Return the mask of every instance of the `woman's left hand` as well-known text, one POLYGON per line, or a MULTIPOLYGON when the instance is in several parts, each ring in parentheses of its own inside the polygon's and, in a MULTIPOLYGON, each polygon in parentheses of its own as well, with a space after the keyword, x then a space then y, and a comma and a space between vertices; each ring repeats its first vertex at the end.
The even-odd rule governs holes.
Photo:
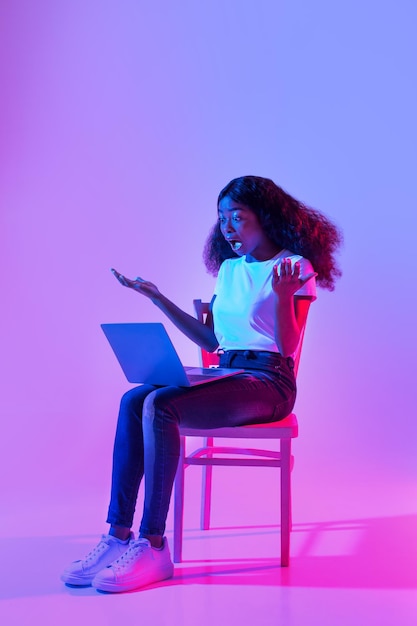
POLYGON ((301 266, 299 262, 295 262, 293 267, 289 258, 284 258, 278 266, 278 264, 273 267, 272 287, 274 292, 281 298, 290 298, 309 280, 315 276, 317 276, 317 273, 313 272, 302 278, 300 276, 301 266))

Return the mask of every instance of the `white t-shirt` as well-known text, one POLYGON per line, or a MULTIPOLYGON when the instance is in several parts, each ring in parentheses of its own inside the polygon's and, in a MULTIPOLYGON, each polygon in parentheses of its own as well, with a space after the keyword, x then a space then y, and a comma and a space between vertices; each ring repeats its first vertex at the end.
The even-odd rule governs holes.
MULTIPOLYGON (((306 259, 287 250, 283 250, 274 257, 266 261, 246 262, 246 256, 224 260, 220 268, 214 292, 216 296, 213 306, 214 331, 220 347, 225 350, 261 350, 273 352, 279 352, 275 339, 274 301, 275 295, 272 289, 272 277, 273 267, 284 258, 290 258, 293 266, 297 260, 301 265, 300 277, 302 277, 314 271, 310 262, 306 259)), ((311 297, 312 301, 316 299, 316 291, 315 278, 313 277, 294 295, 311 297)))

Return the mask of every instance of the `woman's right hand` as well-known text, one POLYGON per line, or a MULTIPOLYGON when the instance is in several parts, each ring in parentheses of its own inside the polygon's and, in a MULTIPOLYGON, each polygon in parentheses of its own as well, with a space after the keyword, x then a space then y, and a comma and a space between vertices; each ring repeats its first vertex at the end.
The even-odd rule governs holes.
POLYGON ((141 278, 142 277, 137 277, 133 280, 129 279, 112 268, 111 270, 113 274, 119 282, 121 284, 126 287, 134 290, 148 297, 153 300, 158 299, 161 295, 159 289, 152 283, 141 278))
POLYGON ((129 279, 112 268, 112 272, 116 278, 122 285, 140 293, 146 296, 174 323, 176 327, 190 339, 209 352, 213 351, 219 346, 212 327, 201 322, 181 309, 160 292, 156 285, 139 277, 133 280, 129 279))

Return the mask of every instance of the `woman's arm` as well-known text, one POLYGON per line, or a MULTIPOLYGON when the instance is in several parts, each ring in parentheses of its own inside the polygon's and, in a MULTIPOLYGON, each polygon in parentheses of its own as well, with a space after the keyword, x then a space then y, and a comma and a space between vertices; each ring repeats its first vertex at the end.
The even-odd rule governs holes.
POLYGON ((214 333, 211 316, 208 317, 206 325, 202 323, 198 320, 181 309, 161 293, 155 285, 138 277, 134 280, 129 279, 119 273, 115 270, 111 270, 121 284, 136 291, 149 298, 174 324, 183 333, 191 340, 208 352, 212 352, 218 347, 218 343, 214 333))
POLYGON ((201 322, 181 309, 166 297, 159 293, 158 298, 151 298, 154 303, 176 326, 181 331, 190 339, 202 348, 208 352, 213 352, 219 345, 209 318, 206 324, 201 323, 201 322))
POLYGON ((280 353, 284 356, 290 356, 296 351, 300 338, 302 330, 306 322, 308 312, 311 302, 311 298, 307 297, 299 297, 295 296, 285 303, 281 301, 276 303, 276 320, 275 339, 280 353))
POLYGON ((296 351, 300 338, 302 330, 306 322, 308 312, 311 301, 309 297, 299 297, 294 295, 305 283, 316 275, 315 273, 308 274, 306 277, 300 278, 300 263, 296 262, 292 268, 290 259, 284 259, 281 264, 278 273, 278 265, 274 267, 272 285, 275 296, 275 340, 280 352, 284 356, 289 356, 296 351))

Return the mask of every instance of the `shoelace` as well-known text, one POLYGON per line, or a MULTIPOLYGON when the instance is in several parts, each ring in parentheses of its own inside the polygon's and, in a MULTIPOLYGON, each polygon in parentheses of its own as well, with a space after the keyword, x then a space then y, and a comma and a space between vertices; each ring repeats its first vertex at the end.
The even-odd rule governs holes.
POLYGON ((93 548, 83 560, 86 562, 96 559, 108 546, 108 541, 106 541, 107 538, 104 534, 98 545, 93 548))
POLYGON ((116 560, 112 563, 109 567, 118 569, 119 570, 126 568, 140 553, 144 552, 145 549, 149 547, 149 542, 145 539, 138 539, 130 543, 128 550, 124 553, 116 560))

